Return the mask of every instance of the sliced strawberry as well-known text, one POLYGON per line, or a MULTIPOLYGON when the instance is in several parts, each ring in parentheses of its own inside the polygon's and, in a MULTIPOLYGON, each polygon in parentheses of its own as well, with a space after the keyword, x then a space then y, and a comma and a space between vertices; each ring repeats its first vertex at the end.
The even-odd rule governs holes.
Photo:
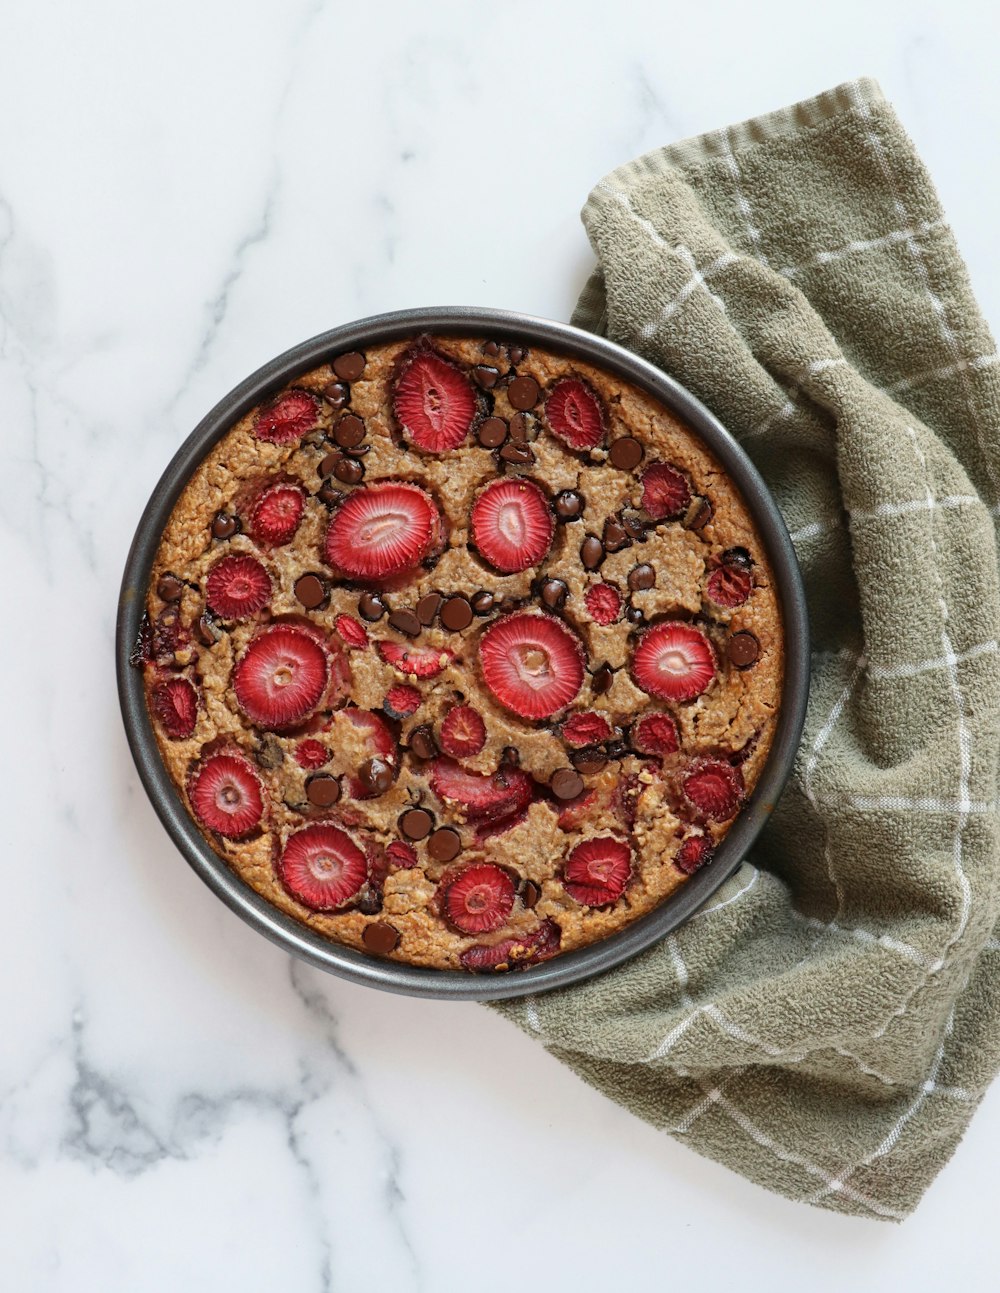
POLYGON ((506 970, 537 963, 550 958, 558 952, 561 940, 561 930, 553 920, 546 919, 534 930, 527 934, 505 938, 494 944, 473 944, 460 955, 461 962, 466 969, 475 972, 506 970))
MULTIPOLYGON (((383 761, 393 768, 397 762, 396 742, 383 718, 375 712, 356 708, 345 708, 335 716, 334 723, 347 722, 364 735, 365 753, 369 758, 383 761)), ((347 793, 351 798, 360 799, 375 797, 378 791, 363 783, 359 777, 350 775, 347 784, 347 793)))
POLYGON ((573 799, 561 802, 557 805, 558 813, 558 824, 560 829, 568 831, 575 830, 596 816, 602 797, 598 789, 588 789, 573 799))
POLYGON ((743 776, 739 769, 729 764, 716 760, 699 760, 693 764, 683 780, 683 789, 686 800, 700 817, 715 821, 727 821, 735 815, 742 801, 745 791, 743 776))
POLYGON ((671 715, 664 713, 652 713, 643 716, 633 726, 631 732, 631 741, 634 748, 642 754, 662 756, 674 753, 679 749, 679 736, 676 722, 671 715))
POLYGON ((480 843, 503 834, 524 822, 528 815, 527 809, 523 809, 497 819, 491 819, 476 826, 475 833, 476 842, 480 843))
POLYGON ((750 572, 731 566, 722 566, 715 570, 709 578, 706 585, 706 593, 711 600, 721 607, 733 608, 745 602, 751 594, 753 584, 750 572))
POLYGON ((258 439, 281 445, 290 444, 314 429, 319 423, 319 402, 309 391, 293 389, 285 392, 259 410, 254 420, 253 429, 258 439))
POLYGON ((404 674, 422 679, 437 676, 453 658, 453 653, 447 650, 401 643, 387 640, 380 640, 375 644, 382 660, 404 674))
POLYGON ((291 896, 312 910, 321 911, 335 910, 359 891, 367 877, 368 867, 365 854, 342 829, 328 824, 308 826, 288 837, 278 865, 279 877, 291 896))
POLYGON ((584 653, 578 638, 559 621, 547 615, 532 613, 516 613, 492 624, 483 635, 479 649, 484 680, 499 703, 522 718, 538 719, 552 716, 572 702, 580 690, 584 677, 584 653))
POLYGON ((444 888, 442 907, 445 915, 452 925, 463 933, 484 933, 501 927, 509 917, 514 904, 515 889, 509 873, 494 865, 485 863, 468 866, 461 870, 444 888))
POLYGON ((706 835, 696 834, 687 837, 682 843, 673 860, 675 867, 686 875, 691 874, 710 861, 713 851, 711 840, 706 835))
POLYGON ((335 631, 347 645, 354 648, 361 648, 367 645, 368 641, 367 629, 355 618, 346 614, 341 614, 336 617, 334 624, 335 631))
POLYGON ((595 448, 605 437, 605 418, 602 406, 597 396, 585 382, 575 378, 567 378, 556 383, 546 399, 545 412, 550 427, 555 434, 573 449, 580 450, 595 448))
POLYGON ((494 820, 523 811, 530 803, 533 797, 532 778, 518 768, 504 767, 491 775, 469 772, 449 758, 435 758, 430 767, 430 782, 432 790, 443 802, 457 805, 465 810, 465 815, 470 822, 494 820))
POLYGON ((261 631, 252 639, 233 670, 233 685, 239 706, 251 721, 261 727, 279 729, 301 722, 316 708, 326 691, 329 678, 329 657, 312 633, 301 627, 280 624, 261 631))
POLYGON ((208 574, 206 582, 206 602, 210 610, 222 618, 229 620, 245 620, 258 613, 270 600, 272 589, 271 580, 263 565, 254 557, 244 553, 231 553, 216 563, 208 574))
POLYGON ((570 853, 563 868, 563 885, 573 899, 583 905, 598 907, 616 902, 624 892, 631 875, 631 850, 626 842, 612 837, 600 837, 580 843, 570 853))
POLYGON ((487 735, 484 721, 475 709, 467 705, 458 705, 451 708, 443 721, 440 729, 439 744, 443 752, 456 758, 472 757, 480 752, 485 744, 487 735))
POLYGON ((309 738, 301 741, 295 746, 294 757, 299 766, 307 770, 315 770, 325 765, 331 757, 330 752, 319 740, 309 738))
POLYGON ((399 720, 412 715, 419 707, 423 699, 421 692, 415 687, 405 684, 400 684, 390 688, 383 703, 383 707, 390 718, 399 720))
MULTIPOLYGON (((633 829, 637 816, 639 798, 644 788, 644 783, 640 782, 638 775, 633 772, 619 777, 612 795, 612 809, 629 831, 633 829)), ((654 766, 646 771, 657 772, 660 770, 654 766)))
POLYGON ((604 716, 591 711, 574 714, 567 718, 562 726, 563 739, 572 747, 581 747, 600 743, 611 739, 614 733, 608 721, 604 716))
POLYGON ((305 492, 299 485, 281 481, 267 487, 258 495, 251 508, 249 524, 249 532, 254 541, 263 546, 281 546, 287 544, 296 534, 304 512, 305 492))
POLYGON ((394 841, 388 845, 386 851, 389 861, 395 866, 401 869, 410 869, 417 865, 418 859, 416 851, 411 844, 404 841, 394 841))
POLYGON ((691 494, 689 483, 679 470, 667 464, 655 462, 642 473, 642 506, 655 520, 674 519, 683 515, 690 504, 691 494))
POLYGON ((198 709, 198 693, 191 682, 183 678, 173 678, 154 687, 151 696, 151 707, 170 739, 185 739, 191 736, 196 725, 198 709))
POLYGON ((196 768, 188 784, 188 796, 195 814, 205 827, 227 838, 238 839, 245 836, 259 825, 264 809, 263 790, 255 769, 248 759, 236 754, 219 753, 206 758, 196 768))
POLYGON ((663 700, 679 702, 692 700, 703 693, 715 677, 716 667, 713 648, 704 633, 691 625, 674 621, 657 624, 645 633, 634 654, 632 665, 632 676, 637 685, 648 694, 663 700))
POLYGON ((482 557, 497 570, 504 573, 521 572, 539 563, 549 551, 554 533, 555 524, 546 493, 531 480, 509 478, 495 481, 486 487, 475 501, 471 513, 472 538, 482 557))
POLYGON ((325 559, 330 566, 354 579, 381 580, 414 568, 427 556, 437 542, 440 534, 441 518, 435 503, 424 490, 412 484, 384 481, 358 489, 347 498, 332 515, 325 540, 325 559))
POLYGON ((594 621, 600 625, 609 625, 617 619, 621 610, 622 600, 617 588, 607 583, 599 583, 589 588, 585 596, 585 603, 588 611, 594 621))
POLYGON ((453 449, 462 443, 468 434, 476 413, 477 399, 468 378, 456 367, 433 352, 423 351, 415 355, 405 367, 396 383, 393 395, 393 406, 396 419, 407 439, 418 448, 437 453, 453 449))

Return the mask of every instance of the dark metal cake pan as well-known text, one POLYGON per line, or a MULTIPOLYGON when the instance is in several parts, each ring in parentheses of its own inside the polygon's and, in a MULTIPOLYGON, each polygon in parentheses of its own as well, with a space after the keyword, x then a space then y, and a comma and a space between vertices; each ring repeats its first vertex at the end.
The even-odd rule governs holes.
POLYGON ((126 565, 119 600, 116 635, 118 689, 126 732, 140 778, 160 819, 183 856, 216 895, 261 934, 289 952, 322 969, 356 983, 404 994, 442 999, 486 1000, 521 996, 561 987, 608 970, 658 942, 702 907, 737 868, 765 823, 790 773, 803 728, 809 685, 809 632, 802 579, 784 521, 763 480, 743 450, 705 406, 669 376, 620 346, 568 325, 511 312, 463 307, 398 311, 353 322, 306 341, 265 364, 221 400, 190 434, 165 470, 142 514, 126 565), (707 867, 699 871, 660 906, 610 937, 527 969, 490 976, 420 967, 377 958, 330 941, 278 910, 243 882, 209 846, 178 794, 162 762, 147 711, 142 673, 128 661, 138 636, 151 570, 169 515, 193 471, 216 442, 252 408, 301 373, 349 350, 359 350, 424 332, 501 338, 541 345, 603 367, 643 389, 671 409, 707 444, 742 494, 761 535, 777 580, 783 616, 785 670, 782 703, 773 746, 756 787, 707 867))

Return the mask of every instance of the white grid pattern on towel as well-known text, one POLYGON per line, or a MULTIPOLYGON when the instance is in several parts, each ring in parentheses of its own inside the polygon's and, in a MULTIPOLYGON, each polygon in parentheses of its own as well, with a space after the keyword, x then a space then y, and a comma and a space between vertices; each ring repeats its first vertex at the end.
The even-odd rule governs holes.
POLYGON ((900 380, 884 388, 887 393, 895 395, 936 380, 942 380, 962 373, 969 370, 982 371, 994 366, 1000 361, 1000 355, 996 351, 924 370, 900 380))
POLYGON ((882 236, 868 240, 852 240, 833 250, 818 252, 808 260, 796 266, 781 267, 778 272, 787 278, 793 278, 807 271, 847 257, 849 255, 884 249, 890 246, 923 236, 938 229, 947 227, 947 221, 942 217, 929 222, 922 222, 911 228, 893 230, 882 236))
POLYGON ((766 268, 771 264, 762 247, 761 233, 754 220, 752 209, 743 189, 741 172, 730 142, 728 131, 719 131, 718 135, 727 167, 733 180, 734 193, 748 234, 753 245, 754 255, 766 268))
POLYGON ((858 509, 843 513, 833 514, 822 520, 811 522, 789 533, 793 543, 816 537, 842 528, 844 515, 848 515, 852 522, 863 523, 895 518, 937 509, 959 510, 965 507, 982 505, 977 495, 956 494, 890 503, 882 503, 871 509, 858 509))

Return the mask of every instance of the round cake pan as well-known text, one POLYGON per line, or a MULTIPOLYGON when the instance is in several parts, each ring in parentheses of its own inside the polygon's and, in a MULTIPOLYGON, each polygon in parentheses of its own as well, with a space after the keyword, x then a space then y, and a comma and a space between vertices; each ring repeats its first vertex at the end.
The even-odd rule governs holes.
POLYGON ((694 914, 734 872, 766 822, 789 775, 804 724, 809 682, 809 632, 801 575, 783 518, 761 477, 739 445, 707 408, 669 376, 620 346, 568 325, 512 312, 462 307, 400 311, 372 317, 341 326, 296 346, 263 366, 220 401, 186 439, 164 472, 143 513, 126 563, 119 601, 116 634, 117 677, 124 725, 140 778, 161 821, 184 857, 213 892, 256 930, 293 955, 352 982, 404 994, 442 999, 485 1000, 522 996, 565 986, 607 970, 655 944, 694 914), (495 337, 544 346, 604 367, 643 389, 671 409, 705 441, 741 492, 763 539, 777 579, 783 615, 785 670, 782 704, 773 746, 757 785, 708 866, 699 871, 659 907, 610 937, 527 969, 490 976, 412 966, 367 955, 328 940, 275 908, 244 883, 210 847, 183 804, 162 763, 147 711, 141 671, 129 665, 144 608, 151 568, 168 518, 189 477, 211 447, 250 409, 300 374, 348 350, 359 350, 422 332, 495 337))

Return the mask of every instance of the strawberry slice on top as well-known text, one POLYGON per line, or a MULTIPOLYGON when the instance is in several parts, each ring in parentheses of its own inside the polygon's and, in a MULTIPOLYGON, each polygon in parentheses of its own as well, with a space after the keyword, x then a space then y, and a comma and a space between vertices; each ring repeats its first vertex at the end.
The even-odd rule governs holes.
POLYGON ((305 494, 301 486, 287 481, 278 481, 263 489, 252 505, 249 523, 249 532, 254 541, 261 545, 274 547, 286 545, 294 538, 302 519, 305 505, 305 494))
POLYGON ((482 673, 487 686, 501 705, 523 718, 535 720, 552 716, 572 702, 580 691, 584 678, 584 653, 578 638, 558 620, 545 614, 524 612, 510 615, 490 626, 482 637, 479 648, 482 673))
POLYGON ((412 569, 427 557, 440 538, 441 518, 435 503, 424 490, 415 485, 385 480, 357 490, 346 499, 331 517, 325 541, 325 558, 330 566, 352 579, 379 581, 412 569))
POLYGON ((419 351, 405 366, 396 383, 393 395, 393 407, 396 419, 404 435, 415 447, 429 452, 438 453, 458 448, 469 433, 477 411, 477 399, 469 379, 453 364, 431 351, 419 351))
POLYGON ((333 825, 323 824, 309 826, 291 835, 286 842, 278 866, 279 877, 291 896, 312 910, 327 911, 339 908, 359 891, 367 878, 368 868, 366 856, 345 831, 333 825))
POLYGON ((260 631, 251 641, 234 667, 232 680, 237 702, 250 721, 263 728, 280 729, 298 724, 313 712, 326 691, 329 680, 329 657, 315 635, 306 629, 287 624, 280 624, 260 631))
POLYGON ((255 768, 247 758, 235 753, 218 753, 203 760, 193 772, 188 785, 188 796, 195 815, 206 828, 228 839, 241 839, 258 827, 264 811, 264 793, 255 768))
POLYGON ((683 515, 691 501, 691 490, 687 479, 679 470, 666 463, 654 463, 647 467, 642 475, 642 506, 656 520, 675 519, 683 515))
POLYGON ((545 405, 545 413, 551 430, 571 448, 578 450, 593 449, 601 443, 605 435, 605 418, 599 399, 587 384, 577 378, 568 378, 558 381, 548 395, 545 405))
POLYGON ((287 445, 299 440, 318 425, 319 415, 319 403, 314 395, 303 389, 292 389, 284 392, 270 403, 261 408, 253 422, 253 430, 258 439, 280 445, 287 445))
POLYGON ((226 620, 246 620, 257 614, 270 600, 272 589, 270 577, 262 564, 254 557, 245 553, 230 553, 214 564, 206 579, 206 604, 213 613, 226 620))
POLYGON ((643 636, 634 654, 632 662, 632 676, 637 685, 648 694, 663 700, 681 702, 693 700, 705 691, 716 675, 715 653, 707 637, 698 629, 686 623, 670 621, 653 626, 643 636))
POLYGON ((443 911, 453 926, 464 933, 476 934, 492 931, 505 924, 513 908, 515 889, 509 873, 492 864, 484 863, 469 866, 460 871, 454 879, 446 883, 442 903, 443 911))
POLYGON ((471 529, 473 541, 484 559, 501 573, 516 573, 537 565, 549 552, 555 529, 555 522, 544 491, 531 480, 509 478, 494 481, 485 488, 476 500, 471 510, 471 529))
POLYGON ((618 900, 624 892, 630 878, 632 869, 631 851, 627 843, 614 837, 600 837, 580 843, 570 853, 563 868, 563 884, 568 894, 582 905, 597 907, 608 905, 618 900))

